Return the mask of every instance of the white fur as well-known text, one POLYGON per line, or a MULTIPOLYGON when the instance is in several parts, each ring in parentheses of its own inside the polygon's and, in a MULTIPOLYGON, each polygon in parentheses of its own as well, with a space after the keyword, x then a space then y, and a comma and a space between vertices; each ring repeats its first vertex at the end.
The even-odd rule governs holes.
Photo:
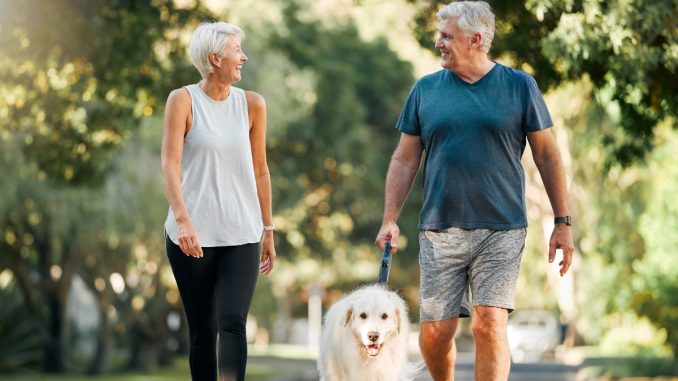
POLYGON ((407 354, 407 341, 409 329, 409 321, 406 304, 397 294, 379 285, 371 285, 356 290, 333 305, 326 314, 320 342, 320 351, 318 366, 321 381, 395 381, 408 379, 404 371, 407 354), (377 355, 369 356, 366 346, 372 343, 368 337, 370 333, 379 335, 376 343, 382 345, 377 355))

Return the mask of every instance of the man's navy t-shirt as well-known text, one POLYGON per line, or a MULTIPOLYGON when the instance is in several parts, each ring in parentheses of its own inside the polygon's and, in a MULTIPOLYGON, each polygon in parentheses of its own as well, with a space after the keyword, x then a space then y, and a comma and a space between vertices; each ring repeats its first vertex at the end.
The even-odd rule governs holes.
POLYGON ((541 130, 552 126, 552 120, 535 80, 528 74, 496 63, 494 67, 476 83, 469 84, 447 69, 422 77, 412 88, 398 120, 397 127, 403 133, 420 136, 425 151, 424 174, 424 199, 419 226, 419 230, 433 230, 449 228, 505 230, 527 227, 525 207, 525 176, 520 160, 526 146, 526 133, 541 130))

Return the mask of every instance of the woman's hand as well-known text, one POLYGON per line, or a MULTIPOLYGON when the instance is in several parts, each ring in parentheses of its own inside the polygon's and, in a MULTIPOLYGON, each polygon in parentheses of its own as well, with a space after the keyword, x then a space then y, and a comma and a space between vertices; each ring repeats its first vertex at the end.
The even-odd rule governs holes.
POLYGON ((199 258, 203 257, 203 252, 198 240, 197 235, 191 221, 188 219, 181 221, 177 220, 177 226, 179 246, 183 253, 189 256, 199 258))
POLYGON ((260 273, 264 275, 268 275, 273 270, 274 264, 276 258, 276 254, 274 246, 274 239, 272 231, 265 231, 263 237, 261 248, 262 250, 260 258, 260 265, 259 269, 260 273))

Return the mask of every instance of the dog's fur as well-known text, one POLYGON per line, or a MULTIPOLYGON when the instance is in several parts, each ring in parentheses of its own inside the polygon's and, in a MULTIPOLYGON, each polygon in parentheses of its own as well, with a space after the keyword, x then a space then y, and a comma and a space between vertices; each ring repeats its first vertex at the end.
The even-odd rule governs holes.
POLYGON ((356 290, 333 305, 326 314, 321 337, 318 367, 321 381, 395 381, 408 379, 404 370, 407 354, 407 342, 409 330, 409 320, 406 304, 400 296, 381 285, 370 285, 356 290))

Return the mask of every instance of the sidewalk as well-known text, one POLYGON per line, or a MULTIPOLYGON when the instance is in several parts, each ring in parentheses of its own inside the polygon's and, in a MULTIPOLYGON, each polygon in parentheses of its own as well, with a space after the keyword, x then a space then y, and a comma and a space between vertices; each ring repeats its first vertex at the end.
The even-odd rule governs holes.
MULTIPOLYGON (((574 381, 578 367, 565 365, 552 361, 527 364, 513 364, 509 381, 574 381)), ((318 381, 318 376, 316 368, 316 361, 309 359, 285 359, 273 357, 250 357, 249 363, 261 366, 267 366, 279 370, 287 375, 275 377, 266 381, 318 381)), ((459 352, 455 369, 455 381, 474 381, 474 352, 459 352)), ((426 372, 418 377, 413 381, 432 381, 431 376, 426 372)))

